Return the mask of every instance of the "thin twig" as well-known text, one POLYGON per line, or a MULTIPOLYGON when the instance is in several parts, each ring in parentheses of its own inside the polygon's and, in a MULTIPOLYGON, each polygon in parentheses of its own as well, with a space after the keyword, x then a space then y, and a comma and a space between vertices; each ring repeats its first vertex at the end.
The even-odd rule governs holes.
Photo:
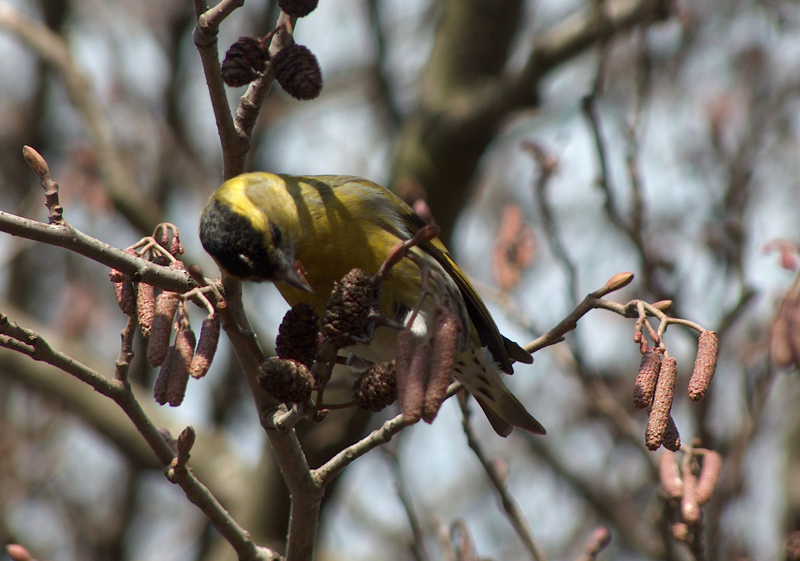
POLYGON ((463 416, 462 425, 467 438, 468 445, 475 455, 482 466, 500 499, 504 511, 511 524, 524 546, 534 561, 547 561, 547 557, 541 546, 535 538, 528 522, 516 501, 507 488, 505 476, 494 462, 488 460, 470 422, 471 413, 468 406, 468 400, 460 398, 459 402, 461 406, 463 416))

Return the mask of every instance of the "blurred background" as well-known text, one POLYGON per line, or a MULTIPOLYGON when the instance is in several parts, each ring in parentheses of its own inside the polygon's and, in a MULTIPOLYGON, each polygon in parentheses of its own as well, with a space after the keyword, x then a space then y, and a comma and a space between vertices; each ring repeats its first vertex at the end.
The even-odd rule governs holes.
MULTIPOLYGON (((795 300, 800 211, 800 5, 790 0, 672 2, 652 0, 322 0, 317 10, 297 23, 294 39, 318 56, 325 84, 320 98, 299 103, 274 85, 255 128, 247 169, 300 174, 354 174, 391 186, 410 202, 424 198, 461 266, 471 276, 505 336, 524 344, 558 324, 582 298, 621 270, 636 273, 633 283, 609 299, 673 300, 673 314, 718 331, 722 352, 707 400, 692 404, 685 390, 696 354, 696 333, 672 325, 664 339, 680 370, 673 414, 684 443, 697 442, 722 454, 724 468, 713 498, 703 509, 704 554, 675 541, 654 467, 661 453, 644 448, 645 413, 632 407, 633 382, 640 362, 633 321, 596 309, 561 344, 536 353, 533 366, 520 365, 507 384, 548 430, 547 437, 497 437, 480 414, 472 420, 489 457, 502 459, 508 484, 541 547, 552 560, 577 558, 595 527, 609 526, 613 537, 606 559, 784 559, 789 535, 800 528, 800 456, 797 356, 769 357, 778 304, 786 298, 781 336, 800 343, 800 324, 785 314, 795 300)), ((196 17, 188 0, 0 0, 0 210, 40 220, 48 218, 40 186, 22 157, 22 145, 33 145, 48 161, 70 224, 116 247, 129 247, 164 219, 180 227, 187 262, 200 264, 208 277, 218 274, 195 234, 201 208, 222 179, 222 152, 199 56, 192 40, 196 17), (44 42, 36 24, 62 38, 68 51, 44 42)), ((62 372, 0 348, 0 542, 24 544, 39 560, 233 560, 233 552, 177 487, 170 484, 142 440, 112 403, 62 372)), ((438 536, 458 526, 482 558, 521 559, 527 556, 466 440, 457 400, 449 400, 433 425, 415 425, 350 466, 326 495, 317 559, 444 559, 438 536)), ((157 407, 151 396, 155 372, 147 366, 140 338, 130 376, 148 413, 174 435, 191 423, 199 433, 190 465, 258 542, 279 548, 285 534, 288 500, 244 380, 224 342, 208 377, 192 383, 180 408, 157 407)), ((104 267, 67 251, 3 235, 0 240, 0 313, 45 335, 54 346, 111 377, 124 321, 104 267)), ((310 462, 317 465, 398 411, 392 408, 373 417, 350 410, 298 427, 310 462)), ((219 36, 220 57, 240 35, 264 35, 276 25, 277 2, 250 0, 222 23, 219 36)), ((287 307, 272 286, 246 285, 246 307, 264 345, 270 347, 287 307)), ((234 110, 244 87, 227 92, 234 110)))

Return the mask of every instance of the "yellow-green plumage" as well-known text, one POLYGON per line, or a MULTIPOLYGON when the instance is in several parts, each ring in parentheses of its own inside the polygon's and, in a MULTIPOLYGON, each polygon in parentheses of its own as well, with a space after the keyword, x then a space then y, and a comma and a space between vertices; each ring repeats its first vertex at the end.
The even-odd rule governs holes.
MULTIPOLYGON (((346 176, 290 176, 258 172, 240 175, 226 182, 212 195, 201 217, 200 235, 205 248, 227 273, 247 280, 272 281, 291 305, 306 301, 322 314, 334 283, 356 266, 374 275, 396 242, 411 238, 425 224, 408 205, 383 187, 361 178, 346 176), (302 267, 306 283, 314 290, 310 293, 296 274, 297 266, 302 267)), ((544 433, 544 429, 506 389, 499 377, 500 369, 510 373, 512 360, 532 362, 529 354, 500 335, 486 307, 440 241, 436 239, 412 249, 440 273, 444 290, 456 301, 459 320, 470 328, 462 336, 454 374, 478 400, 498 433, 506 437, 514 425, 536 433, 544 433)), ((381 286, 381 307, 384 314, 398 321, 418 302, 422 280, 419 267, 409 259, 402 259, 392 270, 391 278, 381 286)), ((395 331, 379 327, 374 343, 367 349, 359 349, 357 354, 370 360, 389 360, 393 358, 395 331)), ((433 310, 423 308, 423 316, 433 310)))

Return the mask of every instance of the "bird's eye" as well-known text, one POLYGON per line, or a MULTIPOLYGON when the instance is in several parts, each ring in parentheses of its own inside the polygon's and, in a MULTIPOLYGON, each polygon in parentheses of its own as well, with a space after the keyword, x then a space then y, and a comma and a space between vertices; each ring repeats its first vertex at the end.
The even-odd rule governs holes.
POLYGON ((274 224, 270 224, 270 228, 273 244, 275 247, 280 246, 282 235, 280 229, 274 224))

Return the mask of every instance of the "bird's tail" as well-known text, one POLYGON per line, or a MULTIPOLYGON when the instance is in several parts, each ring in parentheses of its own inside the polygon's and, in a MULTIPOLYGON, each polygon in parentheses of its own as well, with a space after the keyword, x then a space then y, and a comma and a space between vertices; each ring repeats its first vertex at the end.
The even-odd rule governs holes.
POLYGON ((476 349, 463 354, 456 362, 454 369, 454 377, 462 383, 482 408, 494 430, 502 437, 508 436, 512 431, 516 427, 535 434, 546 434, 546 430, 525 408, 503 383, 499 369, 493 362, 486 349, 476 349))

